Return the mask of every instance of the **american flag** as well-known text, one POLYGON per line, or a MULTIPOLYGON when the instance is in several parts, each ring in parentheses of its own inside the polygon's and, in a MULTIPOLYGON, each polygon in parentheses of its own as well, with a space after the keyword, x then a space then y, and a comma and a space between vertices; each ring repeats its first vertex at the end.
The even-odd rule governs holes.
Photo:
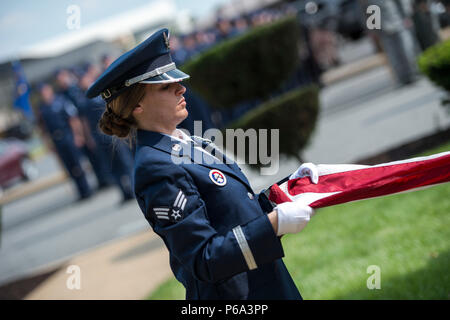
POLYGON ((402 192, 415 190, 450 181, 450 151, 433 155, 386 163, 371 166, 365 165, 337 164, 318 164, 319 174, 319 184, 313 184, 308 177, 299 178, 290 180, 285 179, 278 183, 273 185, 267 190, 269 200, 276 204, 288 201, 299 201, 314 208, 320 208, 365 199, 379 197, 402 192))

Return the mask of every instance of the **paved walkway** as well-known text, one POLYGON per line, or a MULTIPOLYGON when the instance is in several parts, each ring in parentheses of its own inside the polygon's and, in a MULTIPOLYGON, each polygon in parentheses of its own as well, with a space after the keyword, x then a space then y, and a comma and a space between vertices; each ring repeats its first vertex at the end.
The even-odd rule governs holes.
MULTIPOLYGON (((151 230, 111 242, 83 253, 65 262, 58 271, 24 298, 27 299, 68 299, 72 300, 81 299, 144 299, 162 282, 172 275, 169 264, 168 252, 163 243, 151 230), (73 279, 74 273, 67 273, 69 266, 78 266, 80 271, 80 290, 67 288, 67 282, 73 279)), ((56 266, 52 265, 39 272, 43 274, 56 266)))

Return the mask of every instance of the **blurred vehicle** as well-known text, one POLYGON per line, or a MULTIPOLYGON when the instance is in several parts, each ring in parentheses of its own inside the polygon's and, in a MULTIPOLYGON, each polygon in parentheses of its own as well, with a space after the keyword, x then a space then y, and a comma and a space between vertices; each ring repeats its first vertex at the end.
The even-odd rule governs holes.
POLYGON ((0 138, 4 139, 9 138, 13 138, 17 139, 24 140, 31 138, 33 131, 33 123, 29 120, 20 112, 8 110, 0 110, 0 138))
POLYGON ((6 129, 0 133, 0 136, 4 138, 8 138, 27 139, 31 138, 33 131, 33 126, 29 121, 25 120, 18 123, 16 123, 10 126, 6 129))
POLYGON ((36 165, 29 154, 26 144, 16 139, 6 139, 4 140, 0 140, 0 192, 4 189, 19 181, 27 181, 36 178, 38 174, 38 170, 36 165))

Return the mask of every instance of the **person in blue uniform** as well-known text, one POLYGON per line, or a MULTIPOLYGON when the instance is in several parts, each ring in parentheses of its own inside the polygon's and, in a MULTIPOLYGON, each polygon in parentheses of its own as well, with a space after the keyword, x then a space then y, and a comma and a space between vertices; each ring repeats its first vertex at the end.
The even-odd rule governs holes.
POLYGON ((85 95, 78 85, 75 74, 67 69, 62 68, 55 71, 56 81, 60 90, 59 94, 65 96, 77 109, 82 122, 83 132, 85 138, 85 142, 81 149, 82 153, 86 156, 91 165, 98 182, 98 189, 102 189, 111 185, 113 180, 112 176, 109 174, 105 160, 102 156, 97 147, 93 139, 89 139, 92 137, 92 133, 89 127, 88 121, 85 117, 82 109, 85 99, 85 95))
POLYGON ((133 137, 135 132, 136 144, 134 177, 135 181, 135 193, 139 206, 153 230, 162 238, 170 253, 170 266, 176 279, 186 287, 186 299, 302 299, 301 295, 282 260, 284 253, 280 237, 287 233, 296 233, 304 228, 313 212, 312 208, 291 202, 280 204, 274 209, 262 192, 256 195, 238 165, 227 158, 208 140, 186 134, 176 128, 188 115, 183 95, 186 89, 179 83, 190 76, 177 69, 171 59, 167 29, 160 29, 143 42, 114 61, 87 91, 87 96, 91 98, 101 94, 107 106, 98 126, 107 134, 122 137, 133 137))
MULTIPOLYGON (((133 168, 133 161, 131 151, 123 141, 113 141, 112 137, 102 133, 98 127, 98 123, 105 109, 104 101, 99 97, 89 99, 84 95, 82 100, 80 96, 80 102, 79 109, 82 115, 86 120, 90 135, 93 140, 98 151, 98 156, 107 169, 108 174, 112 175, 114 183, 120 188, 122 195, 122 204, 129 200, 134 199, 134 194, 132 186, 132 181, 131 177, 133 168)), ((92 75, 86 67, 79 71, 79 86, 84 93, 92 83, 92 75)))
POLYGON ((39 90, 42 102, 39 109, 39 115, 45 129, 52 141, 56 151, 62 161, 65 168, 77 187, 79 198, 80 200, 88 198, 93 194, 88 183, 83 169, 81 165, 81 155, 78 147, 83 143, 83 137, 81 131, 81 124, 78 118, 77 110, 72 103, 60 95, 55 95, 52 87, 46 83, 39 84, 39 90))

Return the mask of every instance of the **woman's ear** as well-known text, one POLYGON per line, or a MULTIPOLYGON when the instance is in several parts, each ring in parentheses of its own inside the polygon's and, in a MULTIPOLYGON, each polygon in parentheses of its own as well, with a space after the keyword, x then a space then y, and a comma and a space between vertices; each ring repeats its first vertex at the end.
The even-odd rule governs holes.
POLYGON ((145 110, 143 108, 139 103, 134 109, 132 113, 134 117, 135 116, 136 116, 140 114, 145 110))

